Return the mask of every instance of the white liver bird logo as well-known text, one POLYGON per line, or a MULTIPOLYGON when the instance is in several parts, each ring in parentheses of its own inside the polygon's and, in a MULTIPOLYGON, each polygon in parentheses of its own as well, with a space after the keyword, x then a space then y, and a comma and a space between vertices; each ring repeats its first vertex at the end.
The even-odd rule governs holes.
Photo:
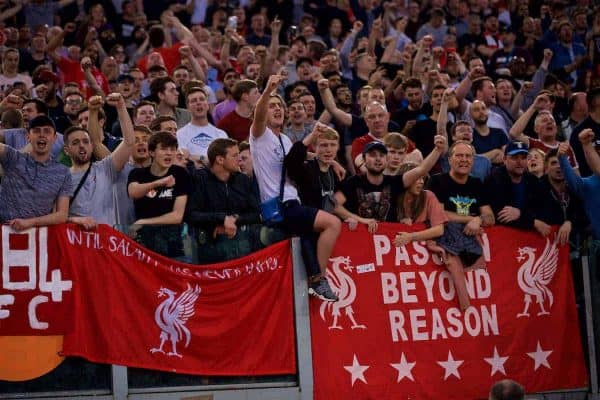
POLYGON ((193 289, 188 283, 187 288, 175 299, 176 293, 167 288, 161 287, 158 292, 158 298, 168 296, 165 300, 157 306, 155 313, 155 321, 161 331, 160 336, 160 344, 158 348, 152 348, 149 352, 154 353, 159 352, 164 354, 163 346, 167 340, 171 342, 172 351, 165 354, 182 358, 183 356, 177 352, 176 343, 185 338, 185 347, 187 348, 190 342, 191 336, 189 329, 184 325, 195 313, 194 305, 200 293, 201 289, 196 285, 193 289))
POLYGON ((336 302, 331 302, 323 301, 320 307, 320 316, 325 322, 325 313, 328 312, 333 316, 333 321, 329 329, 344 329, 338 324, 338 320, 342 309, 352 324, 351 329, 366 329, 366 326, 357 323, 354 317, 354 311, 352 306, 357 294, 356 286, 352 278, 346 271, 351 272, 353 268, 350 264, 350 257, 340 257, 329 259, 332 263, 332 268, 327 270, 327 278, 333 290, 340 299, 336 302), (341 267, 342 263, 347 266, 341 267))
POLYGON ((553 295, 551 291, 548 287, 556 272, 558 264, 558 250, 556 240, 552 243, 546 238, 546 245, 541 256, 536 259, 535 254, 536 249, 529 247, 522 247, 518 249, 519 256, 517 258, 518 262, 523 262, 518 272, 518 283, 520 288, 525 292, 523 312, 517 314, 517 317, 522 317, 529 316, 529 308, 532 301, 532 296, 534 296, 540 310, 537 315, 546 315, 550 313, 545 309, 544 304, 547 300, 549 308, 553 303, 553 295))

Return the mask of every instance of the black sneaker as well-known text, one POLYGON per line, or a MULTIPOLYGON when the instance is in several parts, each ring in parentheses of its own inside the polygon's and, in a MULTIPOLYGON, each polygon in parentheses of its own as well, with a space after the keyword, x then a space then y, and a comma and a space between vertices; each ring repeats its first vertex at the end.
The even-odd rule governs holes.
POLYGON ((309 284, 308 294, 315 296, 324 301, 335 302, 339 300, 339 298, 335 294, 331 288, 326 278, 322 277, 316 281, 309 284))

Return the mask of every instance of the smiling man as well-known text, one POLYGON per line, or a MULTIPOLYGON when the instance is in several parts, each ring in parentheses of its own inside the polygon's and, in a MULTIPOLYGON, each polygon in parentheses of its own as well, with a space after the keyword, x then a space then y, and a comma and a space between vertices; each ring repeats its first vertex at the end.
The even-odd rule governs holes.
POLYGON ((0 202, 3 206, 0 210, 0 223, 8 223, 13 229, 20 231, 39 226, 58 224, 65 222, 68 214, 69 200, 73 189, 70 175, 68 169, 51 158, 50 153, 53 144, 57 137, 55 127, 51 119, 46 116, 38 116, 29 121, 28 140, 31 145, 31 154, 24 154, 9 146, 0 143, 0 163, 4 170, 5 175, 0 185, 0 202))

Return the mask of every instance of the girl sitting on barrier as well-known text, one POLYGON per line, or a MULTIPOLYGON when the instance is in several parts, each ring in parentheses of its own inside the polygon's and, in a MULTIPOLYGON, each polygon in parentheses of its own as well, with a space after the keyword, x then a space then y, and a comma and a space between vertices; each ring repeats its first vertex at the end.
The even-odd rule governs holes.
MULTIPOLYGON (((456 291, 461 310, 466 310, 470 304, 465 281, 464 268, 472 269, 484 266, 484 262, 482 254, 482 249, 477 237, 468 236, 463 233, 461 224, 450 222, 442 206, 433 192, 424 189, 427 177, 422 177, 415 182, 398 198, 397 213, 399 222, 406 225, 423 223, 428 227, 422 231, 409 232, 399 231, 394 240, 395 246, 402 246, 415 241, 427 241, 427 247, 450 272, 456 291)), ((400 167, 399 173, 404 173, 418 166, 412 163, 407 163, 400 167)))

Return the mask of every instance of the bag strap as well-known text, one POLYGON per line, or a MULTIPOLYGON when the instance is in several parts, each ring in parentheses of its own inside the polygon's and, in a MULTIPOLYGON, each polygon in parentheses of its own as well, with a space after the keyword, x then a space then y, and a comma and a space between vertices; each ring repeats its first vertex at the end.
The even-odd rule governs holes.
POLYGON ((283 201, 284 189, 285 181, 286 175, 285 177, 286 172, 285 163, 285 150, 281 136, 283 134, 281 133, 277 136, 281 146, 284 158, 284 162, 282 163, 282 167, 280 184, 279 197, 279 201, 281 202, 283 201))
POLYGON ((73 194, 70 199, 70 204, 73 204, 74 201, 80 191, 88 176, 91 170, 92 163, 90 160, 90 163, 85 173, 79 182, 79 183, 73 194))

